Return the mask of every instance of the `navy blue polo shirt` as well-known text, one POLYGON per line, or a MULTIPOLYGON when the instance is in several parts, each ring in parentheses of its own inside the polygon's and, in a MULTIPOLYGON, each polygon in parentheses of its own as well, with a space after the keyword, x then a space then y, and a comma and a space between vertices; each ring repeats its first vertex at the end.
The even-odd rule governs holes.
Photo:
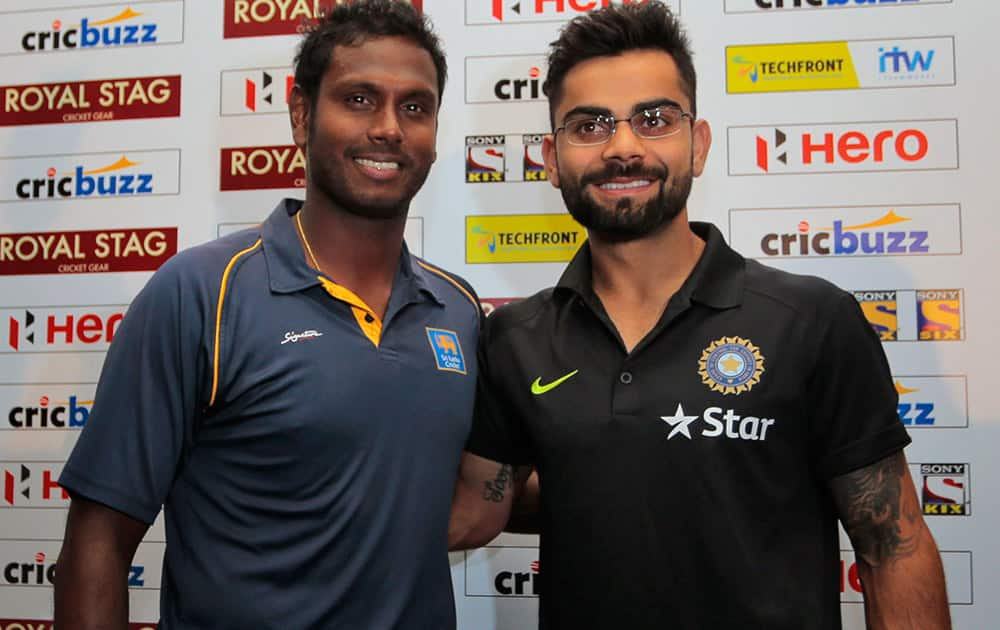
POLYGON ((840 555, 836 512, 829 481, 897 452, 910 441, 897 414, 897 396, 882 347, 853 296, 822 279, 785 273, 744 258, 727 246, 715 226, 692 222, 692 230, 707 243, 702 256, 653 329, 629 352, 592 287, 590 249, 584 244, 555 287, 493 312, 480 339, 480 389, 468 450, 495 461, 536 466, 540 481, 540 627, 546 630, 597 628, 697 630, 717 629, 836 630, 841 627, 839 596, 840 555))
POLYGON ((89 420, 59 480, 68 490, 150 524, 164 505, 167 541, 161 593, 161 628, 225 628, 450 629, 456 626, 447 550, 447 526, 459 457, 469 430, 474 397, 479 306, 465 282, 403 251, 383 321, 356 296, 308 266, 292 220, 302 203, 285 199, 262 225, 182 252, 163 265, 133 302, 108 353, 89 420))

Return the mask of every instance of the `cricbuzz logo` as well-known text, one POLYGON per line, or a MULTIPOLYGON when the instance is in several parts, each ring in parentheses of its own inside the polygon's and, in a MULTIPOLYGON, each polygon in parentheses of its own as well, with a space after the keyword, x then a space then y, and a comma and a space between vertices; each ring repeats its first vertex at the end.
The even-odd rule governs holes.
POLYGON ((79 164, 69 170, 62 170, 50 165, 42 176, 20 178, 15 185, 15 196, 21 200, 44 200, 74 198, 83 198, 154 195, 154 174, 143 169, 141 163, 130 159, 125 153, 113 162, 91 166, 79 164))

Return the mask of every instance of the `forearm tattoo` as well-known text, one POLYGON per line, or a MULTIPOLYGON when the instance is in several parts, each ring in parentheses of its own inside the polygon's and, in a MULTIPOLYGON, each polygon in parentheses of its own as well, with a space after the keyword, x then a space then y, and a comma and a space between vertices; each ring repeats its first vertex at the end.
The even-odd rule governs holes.
POLYGON ((902 480, 906 465, 903 456, 899 453, 874 464, 835 479, 832 486, 845 528, 852 541, 857 555, 873 567, 913 554, 916 549, 916 541, 913 536, 907 537, 902 536, 901 517, 912 523, 920 517, 912 506, 901 515, 902 480))
POLYGON ((484 482, 483 499, 492 502, 501 503, 504 499, 506 491, 512 486, 513 480, 513 469, 512 465, 505 464, 500 467, 495 478, 491 481, 484 482))

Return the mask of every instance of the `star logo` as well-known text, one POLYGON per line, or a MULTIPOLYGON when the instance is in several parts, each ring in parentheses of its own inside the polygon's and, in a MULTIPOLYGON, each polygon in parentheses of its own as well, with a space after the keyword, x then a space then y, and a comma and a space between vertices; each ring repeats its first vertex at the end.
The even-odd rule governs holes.
POLYGON ((680 434, 684 436, 688 439, 692 439, 689 429, 690 424, 699 417, 697 416, 686 416, 680 402, 673 416, 661 416, 661 419, 671 426, 673 430, 667 435, 667 440, 672 439, 675 435, 680 434))

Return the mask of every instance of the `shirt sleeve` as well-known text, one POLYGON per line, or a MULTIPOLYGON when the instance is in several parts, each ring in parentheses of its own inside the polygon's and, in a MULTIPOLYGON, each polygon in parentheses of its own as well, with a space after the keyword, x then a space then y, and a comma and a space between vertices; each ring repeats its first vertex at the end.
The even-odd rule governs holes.
POLYGON ((103 504, 151 525, 165 501, 186 446, 190 443, 193 429, 202 404, 204 361, 199 350, 202 324, 205 314, 196 306, 200 301, 196 290, 183 286, 184 276, 169 262, 150 281, 131 304, 114 337, 105 360, 91 414, 60 476, 59 483, 72 493, 103 504))
POLYGON ((899 451, 911 441, 897 414, 898 397, 885 354, 877 335, 865 318, 855 299, 849 294, 841 292, 832 310, 830 323, 816 351, 816 367, 810 383, 808 403, 814 407, 813 432, 818 471, 822 478, 829 479, 861 468, 899 451))
POLYGON ((471 431, 465 448, 468 452, 494 461, 516 465, 525 465, 533 462, 523 421, 517 413, 512 394, 504 390, 502 366, 514 364, 504 360, 505 349, 502 343, 494 343, 492 338, 497 336, 497 330, 502 323, 504 312, 501 308, 485 321, 478 348, 478 372, 475 407, 471 431))

